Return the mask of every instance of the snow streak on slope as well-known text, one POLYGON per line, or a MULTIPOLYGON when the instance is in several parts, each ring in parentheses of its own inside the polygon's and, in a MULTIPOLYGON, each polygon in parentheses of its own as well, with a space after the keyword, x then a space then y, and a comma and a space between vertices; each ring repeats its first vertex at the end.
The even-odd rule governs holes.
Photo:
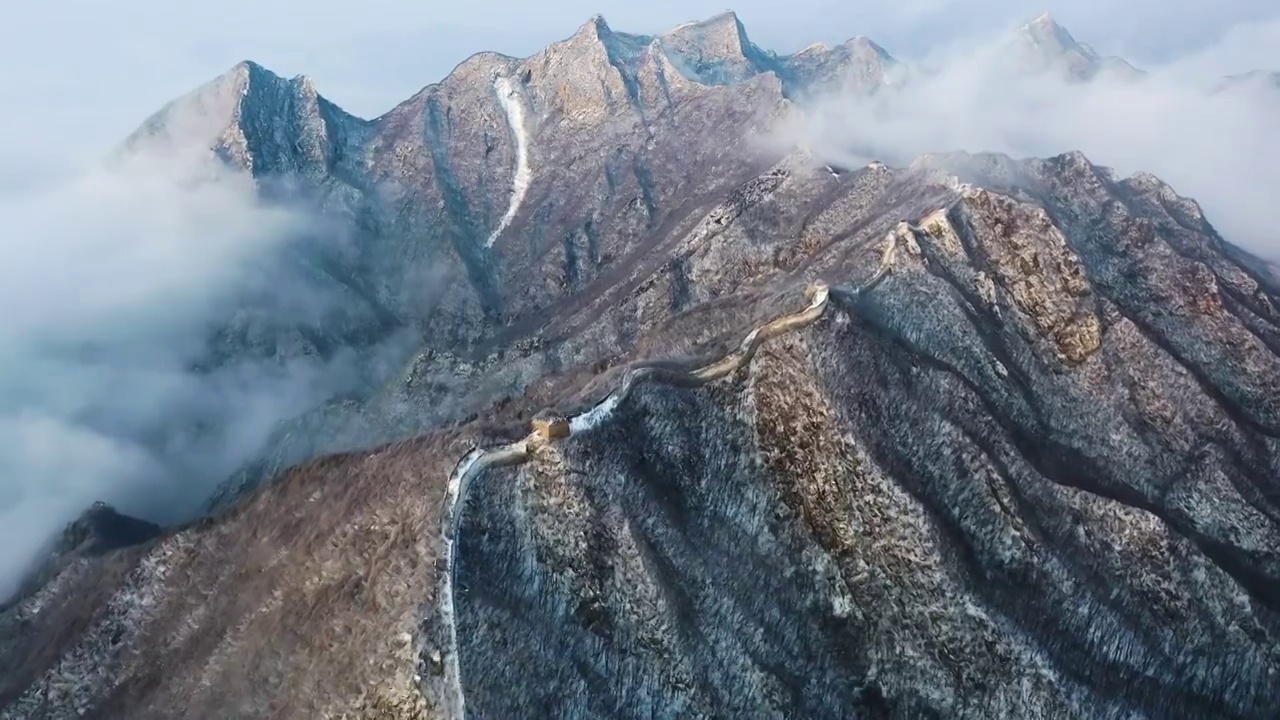
MULTIPOLYGON (((457 561, 457 543, 462 509, 470 482, 488 468, 525 463, 539 448, 561 437, 577 435, 592 430, 608 419, 638 383, 659 374, 654 367, 643 367, 627 373, 619 388, 587 411, 567 419, 568 433, 559 435, 537 428, 522 440, 487 450, 475 448, 460 460, 448 481, 443 518, 443 542, 446 564, 439 600, 441 617, 447 632, 445 658, 446 705, 449 717, 459 720, 465 719, 465 699, 461 675, 456 619, 454 578, 457 561)), ((811 324, 821 316, 829 296, 827 283, 815 280, 806 290, 811 302, 802 312, 776 319, 751 331, 740 345, 738 351, 719 361, 690 372, 668 372, 663 375, 669 383, 692 386, 703 385, 737 370, 750 362, 760 344, 773 337, 811 324)))
POLYGON ((444 539, 446 562, 442 592, 442 613, 445 627, 449 633, 448 653, 444 659, 446 671, 446 703, 450 710, 450 717, 461 718, 465 716, 464 699, 461 687, 459 660, 457 656, 457 646, 455 612, 453 594, 453 565, 456 555, 453 547, 456 537, 456 525, 460 514, 457 503, 461 491, 464 478, 470 478, 469 471, 484 454, 482 448, 476 447, 461 460, 450 477, 446 492, 446 511, 444 521, 444 539))
MULTIPOLYGON (((609 395, 605 400, 586 412, 571 418, 569 422, 571 434, 581 433, 594 428, 610 416, 621 400, 626 390, 609 395)), ((625 386, 629 390, 629 385, 625 386)))
POLYGON ((511 223, 523 202, 531 180, 528 152, 528 138, 525 123, 525 111, 516 87, 509 78, 499 77, 494 82, 500 104, 506 113, 509 125, 515 137, 517 158, 511 198, 506 212, 486 242, 486 247, 492 247, 499 236, 511 223))

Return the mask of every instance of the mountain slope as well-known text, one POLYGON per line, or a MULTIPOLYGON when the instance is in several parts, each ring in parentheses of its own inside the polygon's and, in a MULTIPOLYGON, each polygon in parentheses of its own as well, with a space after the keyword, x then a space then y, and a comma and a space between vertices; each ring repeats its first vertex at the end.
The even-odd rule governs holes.
MULTIPOLYGON (((511 367, 497 356, 520 343, 535 343, 541 323, 612 295, 621 280, 662 261, 682 219, 706 210, 725 193, 778 160, 785 151, 757 141, 781 118, 801 112, 805 99, 833 91, 871 95, 911 81, 912 73, 875 43, 861 37, 831 48, 819 44, 785 57, 755 46, 737 16, 727 13, 653 37, 617 32, 596 15, 569 37, 524 60, 482 52, 381 117, 368 122, 349 116, 315 93, 305 77, 286 81, 248 62, 147 124, 162 136, 178 117, 199 116, 219 127, 218 154, 253 172, 265 189, 302 196, 324 209, 327 226, 346 228, 343 241, 320 243, 304 256, 343 307, 367 306, 317 333, 330 346, 390 344, 387 362, 402 368, 278 431, 258 458, 228 484, 220 498, 232 498, 264 479, 317 454, 401 438, 484 411, 491 403, 524 393, 539 370, 511 367), (416 338, 417 353, 401 350, 403 337, 416 338)), ((1046 15, 1016 33, 1008 60, 1017 72, 1057 70, 1081 80, 1123 74, 1114 59, 1101 58, 1046 15)), ((217 354, 232 357, 245 346, 308 345, 271 340, 273 333, 317 335, 257 322, 228 334, 217 354)), ((603 358, 597 355, 558 360, 586 368, 603 358)))
MULTIPOLYGON (((343 114, 308 86, 247 64, 164 110, 130 144, 186 142, 254 175, 265 195, 309 202, 354 230, 355 244, 303 243, 299 255, 371 318, 314 333, 316 348, 371 347, 407 331, 420 351, 400 371, 282 429, 259 461, 232 481, 209 518, 162 531, 97 509, 68 538, 42 579, 0 611, 0 717, 366 717, 721 717, 1268 717, 1280 702, 1280 310, 1280 287, 1264 264, 1221 238, 1196 204, 1148 174, 1125 178, 1075 152, 1037 161, 993 155, 926 155, 907 167, 839 167, 751 140, 824 86, 882 93, 898 72, 887 53, 865 40, 778 57, 753 45, 735 16, 725 15, 653 38, 615 32, 599 17, 529 59, 481 53, 381 117, 367 121, 343 114), (763 328, 800 312, 806 320, 757 346, 763 328), (688 373, 705 367, 735 371, 707 384, 687 382, 688 373), (639 362, 653 378, 616 396, 639 362), (830 291, 806 308, 802 289, 819 279, 830 291), (503 462, 467 464, 487 447, 503 462)), ((268 316, 265 333, 221 333, 223 357, 283 347, 268 316)))
POLYGON ((304 80, 284 81, 250 68, 248 86, 232 115, 240 120, 222 154, 236 160, 269 187, 284 182, 358 228, 358 254, 333 263, 352 270, 361 292, 389 319, 387 332, 411 326, 421 338, 421 354, 406 366, 409 392, 399 392, 355 418, 346 407, 326 407, 294 429, 281 429, 268 457, 234 479, 224 498, 315 454, 400 437, 479 411, 508 392, 522 392, 526 380, 448 391, 425 378, 458 376, 461 366, 482 364, 515 341, 527 341, 543 320, 597 299, 626 276, 661 258, 680 222, 778 159, 776 153, 755 147, 755 139, 795 107, 788 95, 838 85, 873 91, 892 60, 863 42, 799 59, 767 55, 748 40, 736 17, 726 14, 655 38, 615 32, 595 16, 569 38, 523 60, 482 52, 383 116, 367 123, 328 109, 327 101, 304 92, 304 80), (742 72, 716 80, 694 69, 700 58, 721 58, 742 72), (246 119, 274 114, 283 117, 274 136, 245 127, 246 119), (276 137, 262 150, 238 137, 276 137), (318 149, 298 154, 293 145, 318 149))
MULTIPOLYGON (((590 717, 764 714, 991 717, 1264 717, 1275 705, 1280 586, 1275 475, 1280 427, 1277 286, 1215 234, 1194 205, 1151 177, 1120 178, 1077 155, 1017 163, 997 156, 928 156, 909 169, 870 167, 837 178, 800 155, 746 183, 683 239, 677 258, 573 337, 612 332, 624 316, 641 320, 639 346, 669 351, 693 341, 714 357, 757 323, 797 308, 799 280, 822 276, 834 289, 818 323, 768 343, 742 372, 701 389, 642 384, 595 428, 547 446, 522 465, 482 472, 461 508, 454 599, 462 687, 469 716, 505 716, 534 706, 554 715, 590 717), (870 278, 890 241, 899 249, 890 276, 857 297, 842 291, 870 278), (679 289, 691 303, 681 315, 644 314, 679 289)), ((440 537, 447 479, 471 442, 492 446, 523 434, 509 407, 495 421, 302 466, 221 516, 100 562, 81 561, 5 615, 6 700, 12 717, 49 716, 77 704, 136 717, 244 715, 410 717, 443 709, 448 634, 438 611, 446 569, 440 537)), ((601 396, 619 377, 611 370, 598 377, 547 377, 549 405, 567 413, 601 396)))

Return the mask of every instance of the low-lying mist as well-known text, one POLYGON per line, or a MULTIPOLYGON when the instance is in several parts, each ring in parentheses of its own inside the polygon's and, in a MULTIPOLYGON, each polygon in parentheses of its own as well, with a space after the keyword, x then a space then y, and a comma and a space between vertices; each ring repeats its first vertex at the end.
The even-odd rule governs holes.
POLYGON ((314 238, 321 224, 303 211, 262 203, 250 179, 202 159, 132 157, 66 173, 35 186, 11 183, 0 196, 0 219, 5 231, 5 261, 0 264, 0 306, 7 310, 0 332, 0 523, 6 540, 0 548, 0 597, 7 597, 58 531, 96 500, 107 501, 125 512, 163 523, 184 519, 197 512, 219 482, 257 453, 274 426, 360 384, 369 360, 341 348, 319 353, 284 346, 292 336, 279 327, 317 327, 336 300, 296 261, 297 242, 314 238), (236 344, 262 342, 241 354, 211 359, 211 338, 237 327, 236 344))
POLYGON ((1008 47, 998 42, 969 43, 927 59, 928 71, 911 73, 908 81, 870 97, 835 95, 815 100, 804 114, 779 131, 778 141, 803 144, 827 160, 855 166, 874 159, 903 165, 919 154, 955 151, 1006 153, 1015 157, 1046 157, 1073 150, 1081 150, 1094 162, 1125 173, 1151 172, 1202 204, 1210 220, 1228 240, 1269 258, 1280 254, 1280 237, 1275 233, 1271 207, 1280 178, 1280 89, 1263 81, 1229 81, 1213 74, 1208 53, 1151 69, 1141 80, 1105 74, 1086 82, 1072 81, 1058 73, 1032 74, 1017 72, 1009 63, 1008 47))

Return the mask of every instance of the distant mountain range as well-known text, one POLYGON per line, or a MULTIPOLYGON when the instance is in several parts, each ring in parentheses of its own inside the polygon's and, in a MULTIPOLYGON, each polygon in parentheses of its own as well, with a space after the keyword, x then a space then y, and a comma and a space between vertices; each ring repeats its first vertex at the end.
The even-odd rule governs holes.
MULTIPOLYGON (((304 204, 342 233, 301 236, 287 246, 293 269, 335 309, 304 323, 241 307, 210 341, 209 367, 247 356, 277 360, 347 351, 388 354, 391 368, 317 411, 287 423, 191 524, 163 530, 96 507, 65 534, 55 557, 0 614, 0 718, 107 717, 968 717, 1271 717, 1280 694, 1280 287, 1266 263, 1222 239, 1198 204, 1149 174, 1124 177, 1074 151, 1043 160, 955 153, 925 155, 908 164, 844 167, 803 148, 768 143, 770 130, 822 96, 871 97, 917 81, 924 73, 864 37, 781 56, 757 47, 730 12, 653 37, 614 32, 600 16, 528 59, 481 52, 377 119, 358 119, 324 98, 305 76, 287 80, 249 61, 165 107, 124 143, 124 153, 189 152, 252 175, 264 199, 304 204), (640 385, 592 424, 505 466, 482 469, 459 501, 452 486, 473 447, 501 447, 606 399, 639 360, 676 378, 640 385), (819 278, 833 289, 820 319, 764 345, 740 371, 707 386, 682 387, 679 372, 740 353, 757 327, 802 307, 801 288, 819 278)), ((996 50, 996 69, 1079 82, 1144 82, 1144 72, 1091 49, 1044 15, 996 50)), ((1224 83, 1274 82, 1264 73, 1224 83)))
MULTIPOLYGON (((177 145, 211 148, 222 161, 252 173, 263 186, 303 195, 360 239, 331 245, 309 237, 298 252, 317 293, 343 299, 319 327, 286 327, 260 312, 241 312, 217 339, 216 357, 330 352, 347 346, 371 347, 409 329, 422 338, 421 353, 403 359, 407 375, 397 387, 377 382, 358 392, 357 413, 349 397, 300 421, 307 430, 282 428, 266 454, 231 482, 222 498, 316 454, 409 435, 478 411, 529 381, 485 372, 485 384, 459 396, 457 385, 429 379, 456 376, 460 363, 474 363, 576 305, 609 292, 634 263, 652 258, 657 232, 778 159, 780 151, 758 152, 751 141, 812 98, 871 96, 909 83, 927 72, 897 60, 873 41, 859 37, 834 47, 817 44, 783 57, 753 44, 740 20, 731 11, 654 37, 615 32, 597 15, 568 38, 525 60, 484 52, 470 57, 447 77, 373 120, 358 119, 319 95, 308 77, 286 80, 248 61, 156 113, 124 146, 134 152, 169 152, 177 145)), ((1047 73, 1073 81, 1138 81, 1144 74, 1119 58, 1101 56, 1045 14, 1022 27, 998 51, 992 72, 1047 73)))

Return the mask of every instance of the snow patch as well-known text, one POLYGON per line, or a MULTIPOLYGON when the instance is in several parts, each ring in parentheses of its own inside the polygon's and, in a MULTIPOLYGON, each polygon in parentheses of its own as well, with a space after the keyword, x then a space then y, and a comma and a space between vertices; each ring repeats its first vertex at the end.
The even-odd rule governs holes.
POLYGON ((465 700, 461 683, 453 581, 456 558, 456 538, 460 513, 457 506, 463 487, 475 465, 486 453, 477 446, 460 461, 448 480, 445 502, 444 539, 446 564, 441 591, 441 617, 448 634, 445 663, 446 702, 454 711, 452 717, 465 718, 465 700))
POLYGON ((609 396, 590 410, 570 419, 570 432, 571 436, 594 428, 610 416, 621 401, 621 392, 615 392, 609 396))
POLYGON ((446 493, 446 514, 451 517, 454 511, 460 492, 463 479, 471 468, 485 452, 481 448, 476 447, 462 459, 449 478, 446 493))
MULTIPOLYGON (((448 636, 444 652, 447 715, 456 718, 465 718, 465 700, 460 675, 459 656, 453 579, 456 567, 456 541, 459 531, 461 513, 459 506, 465 496, 468 482, 484 468, 517 464, 525 460, 547 440, 536 432, 522 440, 490 450, 475 448, 459 461, 447 484, 442 535, 445 548, 446 566, 442 586, 441 617, 448 636)), ((617 389, 590 409, 569 419, 569 437, 594 429, 610 418, 636 385, 656 372, 653 368, 644 367, 628 371, 617 389)), ((818 316, 804 316, 815 311, 820 312, 828 299, 829 289, 825 282, 817 281, 810 286, 810 303, 804 314, 782 318, 767 325, 755 328, 740 342, 736 367, 740 367, 754 351, 754 346, 761 341, 765 327, 775 327, 784 322, 787 329, 808 324, 818 316)), ((887 264, 891 263, 892 244, 883 261, 887 264)), ((836 613, 849 611, 837 604, 836 613)), ((718 367, 723 361, 706 367, 718 367)))
POLYGON ((494 80, 494 87, 500 104, 507 115, 508 123, 515 137, 517 158, 511 198, 506 212, 495 229, 486 241, 486 247, 491 247, 510 224, 521 207, 531 181, 532 173, 529 162, 528 134, 526 128, 525 110, 516 86, 508 77, 499 77, 494 80))

